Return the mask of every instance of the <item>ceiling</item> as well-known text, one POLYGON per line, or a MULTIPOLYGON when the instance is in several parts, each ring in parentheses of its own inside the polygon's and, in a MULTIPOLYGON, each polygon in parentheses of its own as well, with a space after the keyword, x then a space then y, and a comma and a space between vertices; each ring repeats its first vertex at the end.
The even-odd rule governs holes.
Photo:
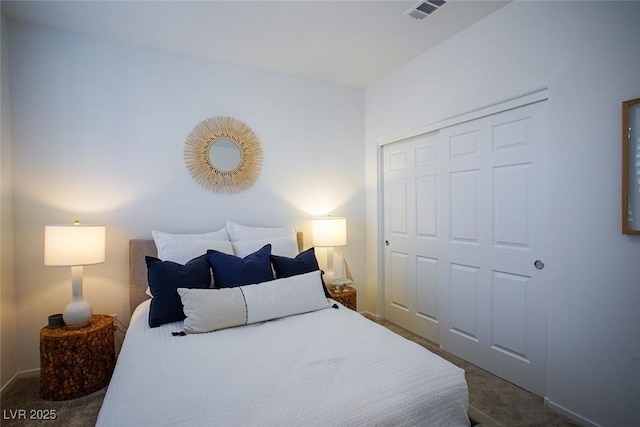
POLYGON ((86 1, 2 1, 2 12, 8 18, 155 48, 301 75, 361 87, 365 87, 402 65, 505 5, 509 1, 465 0, 452 0, 422 21, 403 15, 418 1, 333 1, 329 0, 271 1, 178 1, 86 1))

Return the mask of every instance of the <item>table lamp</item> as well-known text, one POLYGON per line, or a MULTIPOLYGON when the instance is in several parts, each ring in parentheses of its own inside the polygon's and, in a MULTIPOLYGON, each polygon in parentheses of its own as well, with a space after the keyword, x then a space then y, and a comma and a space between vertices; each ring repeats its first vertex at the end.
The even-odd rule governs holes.
POLYGON ((347 243, 347 237, 346 218, 342 217, 334 217, 329 216, 319 219, 312 220, 314 246, 327 248, 327 270, 326 275, 329 280, 334 279, 335 274, 334 259, 334 247, 345 246, 347 243))
POLYGON ((74 224, 45 226, 44 247, 44 265, 49 266, 64 266, 71 267, 72 287, 72 301, 64 308, 63 319, 67 326, 77 327, 89 324, 93 311, 90 304, 82 297, 82 284, 83 266, 101 263, 105 261, 105 245, 106 227, 102 225, 85 225, 76 220, 74 224))

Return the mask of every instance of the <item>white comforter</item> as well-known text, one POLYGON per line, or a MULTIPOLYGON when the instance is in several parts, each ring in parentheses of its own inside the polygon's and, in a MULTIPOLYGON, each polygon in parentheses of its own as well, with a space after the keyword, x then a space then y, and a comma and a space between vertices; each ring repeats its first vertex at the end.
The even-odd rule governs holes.
POLYGON ((151 329, 147 325, 149 302, 145 301, 134 313, 116 367, 97 421, 98 426, 307 426, 468 426, 467 408, 468 394, 464 371, 418 345, 397 335, 341 305, 339 309, 329 308, 305 314, 208 333, 174 337, 170 332, 182 330, 182 321, 151 329))

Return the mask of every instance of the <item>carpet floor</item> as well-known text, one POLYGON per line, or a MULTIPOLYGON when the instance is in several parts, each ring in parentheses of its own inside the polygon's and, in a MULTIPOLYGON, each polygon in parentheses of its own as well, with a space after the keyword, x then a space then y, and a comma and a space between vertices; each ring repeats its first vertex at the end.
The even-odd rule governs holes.
MULTIPOLYGON (((532 394, 479 368, 442 350, 435 344, 385 320, 371 319, 404 337, 413 341, 464 369, 469 388, 469 414, 473 425, 485 427, 515 427, 526 426, 562 427, 580 426, 577 423, 545 407, 542 398, 532 394)), ((39 399, 39 376, 16 379, 3 393, 1 402, 2 414, 0 425, 5 426, 35 427, 48 426, 81 427, 94 426, 107 388, 84 397, 60 402, 39 399), (53 409, 55 413, 55 420, 27 419, 32 415, 40 416, 50 414, 53 409)))

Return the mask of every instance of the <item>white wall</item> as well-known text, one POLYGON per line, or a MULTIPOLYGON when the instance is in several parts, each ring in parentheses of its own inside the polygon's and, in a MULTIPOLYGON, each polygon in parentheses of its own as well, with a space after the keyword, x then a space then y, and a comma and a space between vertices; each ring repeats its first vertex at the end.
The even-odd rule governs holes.
POLYGON ((128 239, 150 237, 151 228, 172 232, 202 232, 223 228, 227 219, 250 225, 297 225, 305 234, 306 245, 311 246, 310 218, 329 213, 349 218, 349 246, 344 250, 356 279, 364 279, 364 255, 357 248, 364 246, 364 91, 357 88, 87 37, 67 32, 9 21, 12 103, 15 239, 19 371, 39 367, 38 333, 50 314, 62 311, 71 296, 69 269, 43 266, 43 226, 78 219, 87 223, 102 223, 107 225, 107 262, 84 268, 84 294, 97 313, 117 313, 122 320, 128 321, 128 239), (249 190, 236 195, 218 195, 201 187, 190 177, 183 160, 184 139, 194 126, 206 117, 229 115, 248 123, 261 140, 264 151, 263 173, 249 190))
POLYGON ((7 26, 4 16, 1 16, 0 30, 1 34, 1 69, 0 73, 1 81, 1 96, 0 119, 1 130, 0 141, 0 317, 0 388, 4 388, 17 372, 16 349, 16 331, 15 286, 13 246, 12 183, 10 108, 10 97, 8 73, 8 59, 7 26))
POLYGON ((375 225, 378 217, 377 182, 377 139, 547 87, 550 94, 550 186, 549 191, 551 248, 548 258, 549 282, 548 403, 558 409, 571 412, 583 422, 611 426, 640 424, 640 238, 622 235, 620 215, 620 102, 640 95, 640 2, 514 2, 438 47, 395 71, 368 89, 365 94, 368 243, 367 266, 369 308, 377 307, 378 234, 375 225))

